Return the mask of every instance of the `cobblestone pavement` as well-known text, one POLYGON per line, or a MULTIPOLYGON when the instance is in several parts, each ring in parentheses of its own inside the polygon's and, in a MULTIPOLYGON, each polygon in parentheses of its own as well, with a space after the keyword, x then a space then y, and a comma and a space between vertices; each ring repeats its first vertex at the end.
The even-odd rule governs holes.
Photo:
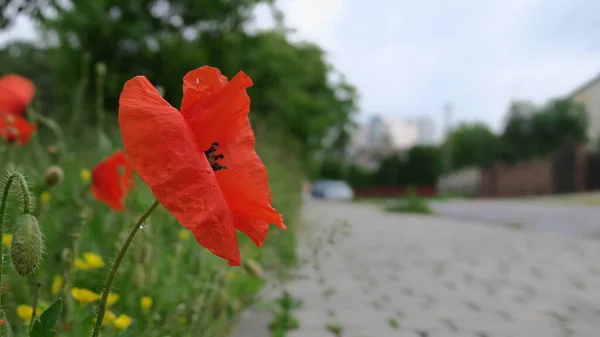
MULTIPOLYGON (((300 271, 304 277, 291 283, 287 288, 293 296, 303 299, 304 305, 296 314, 300 323, 300 329, 288 333, 288 337, 329 337, 336 336, 325 327, 335 325, 343 329, 342 337, 358 337, 422 336, 431 337, 494 337, 499 336, 532 337, 600 336, 600 242, 579 236, 514 230, 504 227, 431 216, 419 216, 384 213, 377 206, 308 201, 304 209, 304 218, 314 225, 301 238, 301 255, 308 256, 314 250, 315 242, 335 242, 325 245, 318 259, 309 260, 300 271)), ((262 321, 249 313, 235 333, 234 337, 260 337, 269 335, 264 329, 266 317, 262 321)))
POLYGON ((431 206, 436 213, 445 217, 458 219, 479 221, 494 224, 520 224, 527 230, 541 232, 548 232, 591 235, 600 235, 600 208, 589 205, 579 205, 560 203, 558 199, 553 202, 541 202, 522 200, 458 200, 454 201, 431 202, 431 206))

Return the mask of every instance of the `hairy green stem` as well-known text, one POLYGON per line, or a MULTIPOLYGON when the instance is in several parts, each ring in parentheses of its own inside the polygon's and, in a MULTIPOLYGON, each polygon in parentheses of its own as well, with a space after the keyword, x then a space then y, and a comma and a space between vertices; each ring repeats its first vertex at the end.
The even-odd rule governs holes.
POLYGON ((149 216, 156 208, 159 204, 158 200, 155 200, 151 205, 134 224, 129 233, 128 237, 127 237, 114 262, 106 281, 105 287, 101 297, 98 309, 98 313, 91 336, 92 337, 98 337, 102 326, 103 319, 105 314, 108 297, 115 277, 123 259, 134 237, 149 216))
POLYGON ((30 320, 29 327, 28 331, 31 331, 32 328, 36 317, 37 306, 41 285, 42 284, 38 282, 35 286, 33 301, 32 306, 32 316, 30 320))
MULTIPOLYGON (((24 214, 30 214, 30 203, 31 203, 29 191, 26 180, 22 174, 18 172, 13 172, 8 178, 5 184, 2 196, 2 200, 0 202, 0 234, 3 234, 4 226, 4 219, 6 208, 7 201, 11 186, 13 181, 17 179, 20 186, 21 191, 23 198, 23 210, 24 214)), ((0 317, 3 317, 2 302, 3 273, 3 267, 4 253, 3 249, 0 253, 0 317)), ((4 324, 0 324, 0 337, 4 336, 4 324)))
POLYGON ((103 64, 101 65, 97 65, 96 74, 96 113, 98 132, 99 134, 104 131, 104 85, 106 72, 106 68, 103 64), (105 69, 100 70, 103 65, 105 69))
POLYGON ((73 313, 72 307, 73 301, 71 297, 67 297, 65 296, 68 289, 71 289, 75 271, 75 262, 79 253, 79 248, 84 227, 87 225, 88 221, 84 216, 81 220, 79 229, 75 237, 72 248, 70 256, 68 262, 68 266, 63 274, 63 283, 59 292, 59 297, 64 298, 68 298, 71 300, 65 301, 65 309, 66 313, 65 317, 67 322, 71 320, 73 313))
POLYGON ((57 144, 59 148, 62 153, 67 153, 67 144, 65 138, 64 133, 61 127, 55 121, 40 114, 35 110, 33 108, 29 108, 29 113, 38 121, 43 124, 51 130, 56 138, 57 144))

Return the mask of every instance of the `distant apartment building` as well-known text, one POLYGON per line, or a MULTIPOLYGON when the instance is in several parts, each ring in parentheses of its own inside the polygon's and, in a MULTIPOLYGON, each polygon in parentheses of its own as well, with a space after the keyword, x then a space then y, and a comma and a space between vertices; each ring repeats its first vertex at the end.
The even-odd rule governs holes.
POLYGON ((437 143, 436 130, 436 126, 434 122, 431 118, 422 116, 424 117, 419 117, 414 120, 414 123, 418 131, 418 144, 423 145, 433 145, 437 143))
POLYGON ((373 170, 377 169, 381 160, 386 157, 395 153, 399 153, 409 148, 418 143, 418 138, 419 132, 417 128, 414 124, 401 119, 396 119, 375 115, 368 122, 359 126, 352 136, 347 152, 347 160, 366 169, 373 170))
POLYGON ((581 104, 585 107, 588 117, 588 146, 594 150, 598 150, 600 146, 600 74, 574 91, 569 97, 573 101, 581 104))

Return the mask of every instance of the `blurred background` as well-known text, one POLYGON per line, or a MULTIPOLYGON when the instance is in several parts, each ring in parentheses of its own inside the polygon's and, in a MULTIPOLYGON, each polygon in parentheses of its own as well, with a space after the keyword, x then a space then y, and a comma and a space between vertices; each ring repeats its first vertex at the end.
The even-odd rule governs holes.
MULTIPOLYGON (((32 79, 37 89, 32 108, 58 125, 72 155, 61 163, 69 179, 121 146, 115 115, 124 81, 144 74, 175 107, 181 102, 183 75, 204 64, 217 67, 230 78, 242 69, 253 79, 251 118, 258 140, 257 149, 269 169, 276 207, 289 219, 291 231, 272 234, 264 251, 252 253, 280 287, 274 311, 264 318, 254 306, 260 287, 226 286, 230 314, 222 326, 241 319, 241 328, 233 329, 240 336, 430 336, 597 336, 600 326, 600 270, 595 258, 600 251, 596 239, 600 232, 600 129, 600 49, 594 27, 600 26, 600 4, 590 0, 554 1, 532 0, 483 1, 233 0, 4 0, 0 0, 0 75, 16 73, 32 79), (310 281, 290 281, 289 274, 307 274, 310 281), (342 231, 346 241, 328 240, 333 233, 342 231), (330 285, 348 284, 335 294, 330 285), (245 307, 253 307, 248 317, 239 315, 245 307), (98 73, 99 65, 106 67, 106 75, 98 73)), ((39 153, 60 140, 54 127, 40 127, 35 143, 20 148, 20 163, 35 177, 53 162, 51 155, 39 153)), ((210 335, 220 336, 232 331, 198 318, 194 326, 210 326, 210 335)), ((183 296, 164 299, 163 312, 183 301, 183 296)), ((80 182, 52 193, 65 196, 80 187, 80 182)), ((146 189, 134 200, 137 207, 150 196, 146 189)), ((112 257, 113 245, 93 245, 112 257)), ((173 329, 160 314, 152 323, 173 329)), ((172 336, 198 336, 184 327, 172 336)), ((42 272, 48 283, 59 267, 42 272)), ((61 214, 49 212, 47 216, 59 226, 61 214)), ((142 320, 135 336, 150 328, 142 320)), ((180 314, 192 321, 194 310, 180 314)), ((181 274, 194 275, 192 265, 181 274)), ((215 261, 215 274, 224 268, 215 261)), ((175 257, 166 254, 165 266, 175 257)), ((25 294, 13 302, 29 300, 25 294)), ((177 276, 170 285, 181 284, 177 276)))

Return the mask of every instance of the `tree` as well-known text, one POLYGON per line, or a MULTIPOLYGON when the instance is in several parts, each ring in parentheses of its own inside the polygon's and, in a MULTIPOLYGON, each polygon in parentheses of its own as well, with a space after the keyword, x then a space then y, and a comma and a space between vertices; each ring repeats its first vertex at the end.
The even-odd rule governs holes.
MULTIPOLYGON (((62 1, 48 0, 4 0, 0 4, 5 25, 11 21, 11 8, 22 7, 21 12, 29 15, 43 30, 46 43, 41 49, 47 56, 45 60, 54 81, 63 84, 53 89, 53 102, 68 102, 74 90, 83 90, 89 98, 96 94, 95 65, 101 63, 106 65, 105 105, 109 111, 115 113, 123 83, 136 75, 145 75, 153 84, 163 86, 166 100, 177 106, 182 97, 181 80, 187 71, 206 64, 220 68, 225 76, 231 77, 243 69, 253 80, 254 86, 248 90, 252 100, 252 121, 266 124, 266 128, 284 131, 290 141, 300 143, 302 154, 306 159, 322 147, 322 138, 337 129, 336 147, 343 146, 347 139, 346 130, 356 109, 356 89, 341 76, 335 81, 330 80, 336 72, 325 62, 323 50, 313 43, 293 43, 288 40, 286 28, 282 27, 271 31, 251 32, 246 28, 252 20, 252 11, 258 3, 273 4, 271 0, 222 0, 206 1, 184 0, 143 0, 133 1, 105 0, 101 1, 73 0, 66 7, 62 1)), ((63 112, 57 118, 72 119, 72 110, 58 107, 54 112, 63 112)), ((94 123, 93 113, 85 115, 87 123, 94 123)))
POLYGON ((537 156, 546 155, 555 151, 566 143, 572 141, 578 143, 585 142, 588 122, 585 108, 566 99, 553 99, 541 108, 533 108, 529 103, 525 113, 523 108, 524 104, 520 102, 512 103, 508 114, 507 122, 501 137, 501 144, 502 148, 501 155, 502 160, 512 162, 537 156))
POLYGON ((405 183, 405 184, 418 186, 425 185, 435 185, 441 172, 441 152, 437 147, 431 146, 424 146, 418 145, 411 148, 408 152, 407 159, 404 166, 404 170, 401 174, 405 183))
POLYGON ((497 159, 498 149, 498 138, 484 123, 463 123, 459 125, 450 133, 442 146, 442 151, 450 151, 451 165, 450 170, 456 170, 471 166, 485 167, 491 164, 497 159))

